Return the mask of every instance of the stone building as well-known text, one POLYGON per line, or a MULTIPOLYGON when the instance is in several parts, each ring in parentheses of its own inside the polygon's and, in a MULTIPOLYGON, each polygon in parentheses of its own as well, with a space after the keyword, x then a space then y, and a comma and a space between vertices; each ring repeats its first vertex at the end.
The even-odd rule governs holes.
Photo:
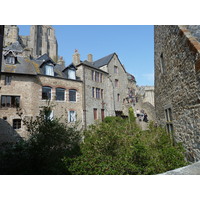
POLYGON ((189 161, 195 161, 200 160, 200 77, 200 25, 188 26, 174 26, 155 26, 155 33, 154 37, 155 45, 155 102, 156 116, 159 124, 165 126, 168 132, 172 134, 175 142, 182 142, 187 150, 186 156, 189 161))
POLYGON ((1 88, 0 97, 1 101, 0 112, 0 141, 14 141, 20 138, 26 138, 27 136, 26 128, 23 124, 20 118, 16 112, 16 107, 21 107, 23 114, 23 118, 38 116, 42 106, 46 106, 50 101, 53 109, 49 117, 52 118, 58 118, 62 117, 61 120, 67 120, 69 124, 74 124, 77 120, 79 123, 79 128, 81 128, 83 119, 82 102, 82 82, 76 75, 76 69, 73 65, 66 67, 56 64, 46 53, 36 59, 31 59, 28 57, 23 57, 18 55, 18 49, 11 49, 13 50, 4 49, 2 63, 2 71, 0 83, 1 88))
POLYGON ((89 125, 102 120, 107 116, 128 116, 128 108, 135 105, 135 100, 136 82, 134 76, 126 72, 125 68, 121 63, 116 52, 95 61, 93 61, 93 57, 90 53, 87 60, 83 61, 80 60, 80 55, 76 49, 72 59, 72 63, 66 67, 64 61, 61 56, 55 63, 52 55, 57 55, 57 51, 56 40, 53 29, 50 29, 50 26, 31 26, 31 36, 19 36, 19 31, 17 26, 5 26, 6 37, 4 42, 5 46, 3 50, 2 69, 2 75, 0 81, 0 136, 0 141, 14 141, 20 137, 25 138, 27 137, 26 127, 22 123, 21 119, 16 112, 16 107, 21 107, 24 118, 28 118, 38 116, 42 106, 46 105, 50 102, 53 106, 53 110, 49 117, 62 117, 67 120, 69 124, 79 123, 79 128, 85 128, 89 125), (45 47, 43 40, 49 42, 49 46, 45 47), (49 38, 45 36, 49 34, 49 38), (50 37, 53 38, 51 42, 50 37))
POLYGON ((57 41, 55 35, 55 31, 52 26, 44 25, 32 25, 30 29, 30 35, 28 36, 23 36, 19 35, 19 28, 15 25, 5 25, 5 27, 4 48, 12 44, 17 42, 21 45, 24 50, 25 55, 30 55, 35 58, 44 54, 50 55, 48 56, 55 61, 57 61, 58 52, 58 48, 57 41))
POLYGON ((80 63, 80 56, 77 51, 74 56, 74 63, 77 64, 77 73, 83 81, 83 87, 84 95, 83 93, 84 103, 84 112, 85 126, 92 124, 96 121, 101 121, 107 116, 119 116, 128 115, 128 108, 134 105, 131 100, 127 102, 126 100, 130 98, 133 99, 130 95, 130 91, 134 92, 134 89, 131 87, 135 87, 135 79, 131 81, 129 80, 132 83, 128 86, 128 75, 124 67, 121 63, 116 53, 111 54, 95 61, 94 62, 91 54, 88 55, 88 59, 80 63))
POLYGON ((140 95, 140 96, 143 101, 144 102, 148 102, 152 105, 155 106, 154 101, 154 86, 139 86, 137 89, 137 94, 140 95))

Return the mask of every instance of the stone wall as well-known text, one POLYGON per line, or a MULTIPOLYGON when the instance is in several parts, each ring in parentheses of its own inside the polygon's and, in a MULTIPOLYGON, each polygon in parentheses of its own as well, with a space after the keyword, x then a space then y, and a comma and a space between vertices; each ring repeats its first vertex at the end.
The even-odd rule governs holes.
MULTIPOLYGON (((39 115, 39 111, 43 108, 41 107, 47 105, 47 101, 42 99, 42 86, 50 86, 52 89, 52 97, 50 102, 53 107, 54 117, 58 118, 62 117, 61 120, 62 121, 68 120, 68 111, 76 111, 77 115, 77 120, 79 123, 79 128, 82 128, 83 124, 82 93, 82 81, 70 80, 59 78, 47 76, 37 75, 39 76, 33 76, 14 74, 8 74, 12 76, 11 85, 5 85, 5 74, 1 76, 0 86, 1 85, 0 95, 8 95, 20 96, 20 107, 23 113, 22 117, 34 117, 39 115), (55 101, 55 90, 57 87, 65 89, 65 101, 55 101), (77 102, 69 102, 69 89, 77 89, 77 102)), ((28 136, 26 131, 26 127, 22 124, 21 128, 14 130, 13 127, 13 119, 21 119, 16 112, 16 108, 12 108, 0 107, 0 140, 7 141, 12 141, 20 137, 25 138, 28 136)))
POLYGON ((137 94, 139 94, 143 100, 143 102, 147 102, 153 105, 154 106, 155 106, 154 99, 154 86, 141 86, 137 88, 137 94))
POLYGON ((108 95, 112 95, 111 92, 113 89, 114 102, 113 100, 114 106, 114 111, 123 111, 126 116, 128 113, 128 111, 126 107, 123 107, 123 99, 125 99, 127 97, 128 93, 128 80, 126 72, 117 55, 115 54, 109 63, 107 67, 107 70, 109 74, 110 88, 110 94, 108 95), (118 73, 115 73, 114 70, 115 65, 118 69, 118 73), (118 80, 118 87, 115 87, 115 80, 118 80), (120 96, 120 100, 118 101, 117 97, 118 93, 120 96))
POLYGON ((199 122, 200 115, 199 86, 200 82, 199 77, 199 55, 200 46, 197 40, 193 36, 191 32, 184 26, 177 26, 155 26, 155 33, 154 37, 155 45, 155 102, 156 116, 159 123, 163 126, 170 122, 173 126, 173 135, 176 142, 183 142, 187 152, 186 156, 189 161, 195 161, 200 160, 200 120, 199 122), (169 108, 171 109, 171 119, 166 119, 165 110, 169 108))
POLYGON ((97 121, 101 121, 102 120, 101 113, 101 109, 104 109, 104 113, 105 117, 113 115, 113 108, 111 114, 110 103, 112 102, 110 98, 111 98, 112 94, 108 94, 110 85, 108 81, 108 74, 103 72, 104 71, 96 70, 93 68, 87 66, 81 65, 80 67, 79 65, 77 72, 77 76, 80 76, 81 80, 85 81, 84 82, 84 92, 83 99, 85 95, 85 106, 86 126, 95 123, 93 109, 96 108, 97 110, 97 121), (98 88, 103 89, 103 100, 102 98, 98 99, 97 98, 92 96, 92 88, 98 88), (92 71, 101 73, 102 75, 102 82, 103 83, 92 80, 92 71))

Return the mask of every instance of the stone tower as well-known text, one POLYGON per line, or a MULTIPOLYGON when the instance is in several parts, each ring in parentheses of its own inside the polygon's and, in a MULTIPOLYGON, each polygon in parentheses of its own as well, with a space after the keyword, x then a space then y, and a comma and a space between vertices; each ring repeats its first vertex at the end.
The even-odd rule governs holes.
POLYGON ((29 48, 32 48, 33 50, 33 57, 37 57, 42 55, 46 53, 47 54, 55 61, 57 61, 57 51, 58 47, 57 42, 55 35, 55 31, 52 26, 44 25, 33 25, 31 26, 30 35, 30 39, 29 48))
POLYGON ((37 57, 42 55, 46 53, 47 54, 56 62, 57 62, 57 54, 58 48, 57 41, 55 35, 55 31, 52 26, 44 25, 32 25, 30 29, 30 35, 28 36, 20 36, 19 33, 19 28, 15 25, 5 25, 5 29, 4 30, 5 34, 4 41, 4 46, 8 46, 13 43, 17 41, 18 41, 25 50, 29 50, 30 54, 34 57, 37 57))
POLYGON ((19 33, 19 27, 18 29, 17 25, 5 25, 4 30, 4 41, 3 46, 7 46, 10 45, 10 44, 15 42, 18 41, 19 33))

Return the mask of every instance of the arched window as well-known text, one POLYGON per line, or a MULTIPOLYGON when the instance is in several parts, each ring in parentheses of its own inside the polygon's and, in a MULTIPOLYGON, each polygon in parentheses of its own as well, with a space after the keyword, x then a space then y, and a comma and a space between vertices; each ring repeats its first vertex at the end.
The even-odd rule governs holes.
POLYGON ((42 100, 51 100, 51 87, 48 87, 44 86, 43 88, 42 86, 42 100))
POLYGON ((49 29, 47 29, 48 36, 50 36, 50 34, 51 30, 49 29))

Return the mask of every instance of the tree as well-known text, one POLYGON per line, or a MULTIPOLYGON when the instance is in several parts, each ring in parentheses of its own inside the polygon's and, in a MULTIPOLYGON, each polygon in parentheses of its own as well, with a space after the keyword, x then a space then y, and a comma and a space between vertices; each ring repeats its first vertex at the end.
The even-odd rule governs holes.
POLYGON ((67 157, 71 158, 75 157, 80 154, 80 150, 79 145, 82 138, 80 132, 74 127, 70 127, 65 123, 61 123, 59 119, 49 119, 48 116, 51 111, 51 107, 47 106, 41 110, 40 115, 34 119, 22 120, 26 126, 31 136, 27 140, 18 142, 7 147, 0 155, 0 166, 1 164, 0 171, 1 174, 68 174, 70 173, 62 161, 63 157, 67 157))

